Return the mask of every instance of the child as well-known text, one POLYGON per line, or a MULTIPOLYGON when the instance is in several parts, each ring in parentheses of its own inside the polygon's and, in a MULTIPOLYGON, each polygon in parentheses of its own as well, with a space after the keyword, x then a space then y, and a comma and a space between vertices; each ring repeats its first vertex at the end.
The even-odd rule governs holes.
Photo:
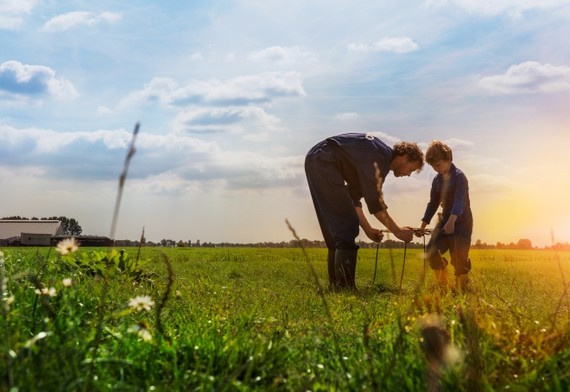
POLYGON ((468 283, 468 273, 471 269, 471 262, 468 257, 471 241, 473 222, 468 189, 468 182, 465 174, 452 163, 452 151, 450 147, 439 141, 433 141, 426 150, 425 161, 438 173, 433 180, 429 199, 420 227, 422 232, 430 222, 441 204, 443 211, 439 214, 440 218, 435 227, 428 245, 426 256, 439 284, 448 285, 448 277, 446 267, 448 262, 442 255, 449 250, 451 258, 451 264, 454 266, 457 286, 460 291, 466 290, 468 283))

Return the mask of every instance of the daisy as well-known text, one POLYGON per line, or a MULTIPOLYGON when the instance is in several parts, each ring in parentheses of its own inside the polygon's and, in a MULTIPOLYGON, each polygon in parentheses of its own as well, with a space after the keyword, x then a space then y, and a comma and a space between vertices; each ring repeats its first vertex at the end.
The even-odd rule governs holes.
POLYGON ((79 243, 77 241, 74 237, 70 237, 72 238, 67 238, 61 241, 57 244, 56 251, 57 251, 62 255, 66 255, 73 252, 77 251, 79 247, 79 243))
POLYGON ((131 299, 130 298, 129 304, 128 304, 131 309, 135 311, 150 310, 155 303, 150 297, 151 296, 138 296, 131 299))

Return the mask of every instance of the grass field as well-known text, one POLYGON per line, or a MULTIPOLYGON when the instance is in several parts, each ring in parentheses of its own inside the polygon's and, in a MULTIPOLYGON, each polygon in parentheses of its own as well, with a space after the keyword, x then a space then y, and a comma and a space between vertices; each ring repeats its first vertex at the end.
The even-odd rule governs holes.
POLYGON ((510 390, 565 391, 570 389, 570 299, 568 278, 570 274, 570 252, 495 250, 473 250, 472 292, 464 294, 438 290, 429 271, 424 280, 424 266, 420 250, 408 250, 401 291, 400 286, 404 250, 379 250, 375 277, 376 249, 360 249, 357 270, 358 293, 327 292, 326 249, 150 248, 120 250, 84 249, 62 257, 52 249, 5 248, 1 270, 2 296, 0 383, 1 391, 285 391, 436 390, 447 391, 510 390), (325 290, 319 290, 312 268, 325 290))

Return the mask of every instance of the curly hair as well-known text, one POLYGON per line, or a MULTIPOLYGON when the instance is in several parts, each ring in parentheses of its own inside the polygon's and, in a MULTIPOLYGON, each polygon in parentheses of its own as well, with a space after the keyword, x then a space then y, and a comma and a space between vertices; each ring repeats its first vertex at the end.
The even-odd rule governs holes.
POLYGON ((410 142, 397 142, 393 148, 396 156, 402 156, 407 155, 408 161, 413 162, 418 162, 419 166, 416 172, 420 172, 422 170, 424 163, 424 156, 422 151, 416 143, 410 142))
POLYGON ((426 151, 426 162, 431 165, 443 160, 444 161, 453 161, 453 156, 451 148, 444 143, 437 140, 433 140, 428 147, 426 151))

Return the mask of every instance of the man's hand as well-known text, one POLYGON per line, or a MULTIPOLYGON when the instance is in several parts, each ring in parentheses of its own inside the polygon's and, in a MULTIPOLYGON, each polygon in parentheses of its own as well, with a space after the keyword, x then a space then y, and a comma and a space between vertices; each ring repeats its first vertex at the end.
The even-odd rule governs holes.
POLYGON ((402 227, 398 229, 400 230, 395 231, 394 234, 397 238, 407 243, 412 241, 414 233, 413 229, 406 227, 402 227))
POLYGON ((383 234, 380 230, 373 228, 368 229, 365 233, 369 239, 375 242, 381 242, 383 238, 383 234))

